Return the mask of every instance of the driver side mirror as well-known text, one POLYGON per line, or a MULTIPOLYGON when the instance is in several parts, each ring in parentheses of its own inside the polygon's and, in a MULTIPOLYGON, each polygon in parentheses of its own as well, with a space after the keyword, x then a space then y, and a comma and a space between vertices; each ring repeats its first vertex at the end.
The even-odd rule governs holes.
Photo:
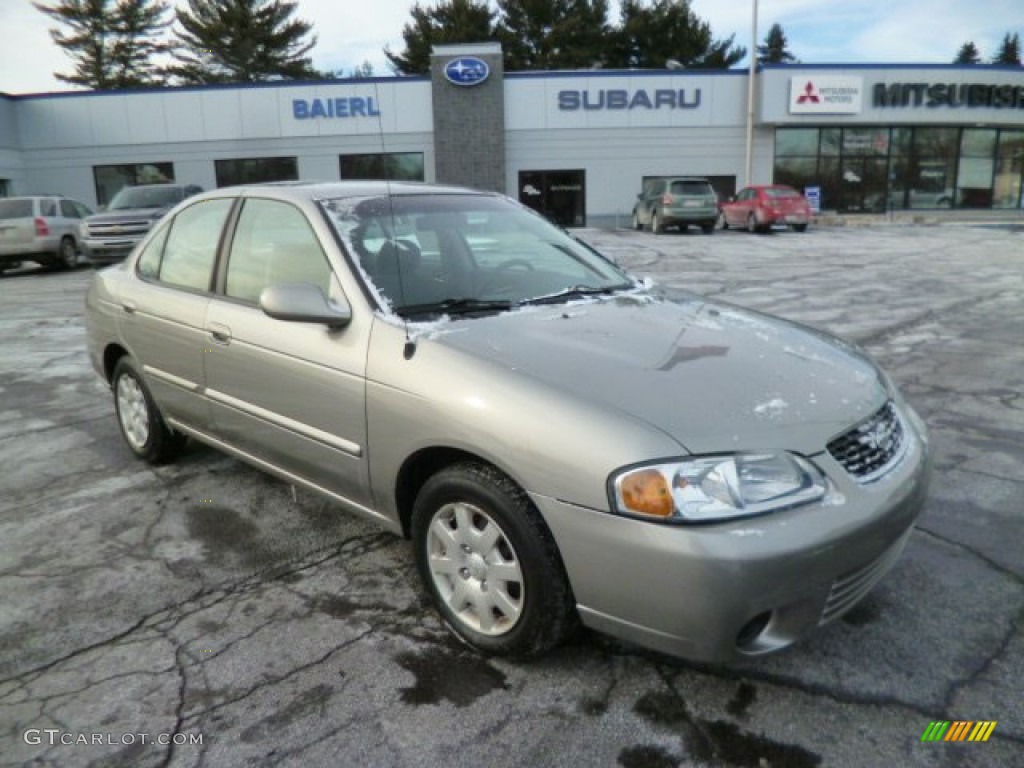
POLYGON ((320 288, 310 283, 279 283, 265 287, 259 296, 259 305, 263 312, 272 318, 285 321, 324 324, 333 329, 343 327, 351 322, 351 308, 342 297, 329 302, 320 288))

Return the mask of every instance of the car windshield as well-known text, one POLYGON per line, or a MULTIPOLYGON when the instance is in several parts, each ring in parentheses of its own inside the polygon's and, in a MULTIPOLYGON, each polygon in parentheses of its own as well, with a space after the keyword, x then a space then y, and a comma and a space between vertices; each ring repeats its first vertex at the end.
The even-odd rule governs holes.
POLYGON ((552 303, 634 287, 633 281, 614 264, 529 209, 505 198, 487 194, 433 194, 336 198, 321 202, 348 250, 357 257, 363 274, 394 312, 406 317, 494 312, 531 303, 552 303))
POLYGON ((179 186, 166 186, 142 187, 125 187, 118 192, 111 201, 108 210, 116 210, 158 208, 174 205, 182 200, 182 190, 179 186))
POLYGON ((32 217, 32 199, 7 199, 5 200, 0 200, 0 220, 32 217))

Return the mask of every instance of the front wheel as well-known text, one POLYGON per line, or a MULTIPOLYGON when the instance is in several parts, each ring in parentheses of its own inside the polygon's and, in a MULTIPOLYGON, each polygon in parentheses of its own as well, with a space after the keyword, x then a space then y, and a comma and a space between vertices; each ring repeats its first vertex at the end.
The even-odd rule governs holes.
POLYGON ((77 247, 73 238, 69 236, 66 236, 61 239, 54 266, 60 269, 67 270, 75 268, 78 260, 77 247))
POLYGON ((808 226, 805 222, 801 224, 797 224, 791 225, 792 230, 796 232, 801 233, 806 232, 808 226))
POLYGON ((162 418, 142 377, 131 358, 124 356, 117 362, 112 379, 116 413, 123 438, 135 456, 152 464, 166 463, 176 457, 186 442, 185 436, 170 430, 162 418))
POLYGON ((553 537, 527 495, 511 479, 490 465, 468 462, 442 469, 425 483, 414 504, 411 531, 418 573, 448 628, 469 645, 486 653, 529 657, 543 653, 564 640, 577 621, 571 590, 553 537))

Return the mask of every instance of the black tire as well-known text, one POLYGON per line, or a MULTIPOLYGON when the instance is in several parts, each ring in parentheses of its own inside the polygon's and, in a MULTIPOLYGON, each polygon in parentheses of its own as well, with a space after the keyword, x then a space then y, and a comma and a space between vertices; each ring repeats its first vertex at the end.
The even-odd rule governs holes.
POLYGON ((559 644, 575 629, 578 619, 564 567, 550 531, 524 491, 496 468, 482 463, 468 462, 447 467, 428 479, 417 496, 413 509, 411 531, 417 569, 447 628, 471 647, 488 654, 528 657, 539 655, 559 644))
POLYGON ((755 214, 752 213, 748 215, 747 224, 747 228, 748 232, 753 233, 759 232, 759 228, 757 222, 755 214))
POLYGON ((721 229, 725 230, 729 229, 729 225, 726 217, 724 213, 720 213, 718 218, 718 222, 721 229))
POLYGON ((807 231, 808 227, 809 226, 805 223, 801 224, 796 224, 790 226, 794 232, 802 233, 807 231))
POLYGON ((706 222, 700 226, 704 235, 713 235, 715 231, 716 225, 715 220, 710 222, 706 222))
POLYGON ((56 268, 64 270, 74 269, 77 265, 78 260, 77 247, 74 239, 70 236, 65 236, 61 240, 54 264, 56 268))
POLYGON ((186 442, 186 436, 171 430, 165 423, 155 404, 146 384, 132 359, 124 355, 116 364, 111 382, 118 424, 125 441, 136 457, 153 464, 162 464, 171 461, 180 453, 186 442), (133 422, 139 428, 134 430, 130 426, 133 422))
POLYGON ((651 217, 651 229, 653 234, 664 234, 664 226, 657 212, 658 211, 653 211, 651 217))
POLYGON ((643 227, 641 222, 639 218, 638 211, 634 209, 632 217, 632 225, 633 229, 637 231, 641 231, 643 227))

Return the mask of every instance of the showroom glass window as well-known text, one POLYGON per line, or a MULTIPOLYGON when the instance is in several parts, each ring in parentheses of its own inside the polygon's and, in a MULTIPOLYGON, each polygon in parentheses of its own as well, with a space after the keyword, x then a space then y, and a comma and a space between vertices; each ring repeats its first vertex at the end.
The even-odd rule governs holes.
POLYGON ((776 131, 775 142, 775 172, 774 179, 776 183, 789 185, 798 190, 811 186, 819 186, 821 181, 818 172, 820 130, 816 128, 799 128, 797 129, 780 129, 776 131))
POLYGON ((995 178, 993 188, 993 208, 1022 208, 1022 186, 1024 174, 1024 130, 1004 130, 1000 132, 996 158, 995 178))
POLYGON ((956 208, 990 208, 992 204, 992 188, 995 166, 995 149, 997 142, 997 131, 993 129, 982 129, 972 128, 962 130, 957 171, 957 183, 955 201, 956 208))
POLYGON ((340 155, 340 179, 359 179, 405 181, 424 181, 424 153, 410 152, 408 153, 390 153, 350 154, 340 155))
POLYGON ((216 187, 221 187, 248 184, 298 180, 297 157, 271 157, 269 158, 247 158, 215 160, 216 187))
POLYGON ((208 291, 212 269, 223 227, 234 200, 228 198, 202 201, 184 209, 175 216, 165 243, 159 269, 158 279, 164 283, 200 291, 208 291))
POLYGON ((119 190, 126 186, 132 186, 144 184, 165 183, 175 182, 173 163, 167 162, 114 165, 93 166, 97 204, 105 207, 119 190))

